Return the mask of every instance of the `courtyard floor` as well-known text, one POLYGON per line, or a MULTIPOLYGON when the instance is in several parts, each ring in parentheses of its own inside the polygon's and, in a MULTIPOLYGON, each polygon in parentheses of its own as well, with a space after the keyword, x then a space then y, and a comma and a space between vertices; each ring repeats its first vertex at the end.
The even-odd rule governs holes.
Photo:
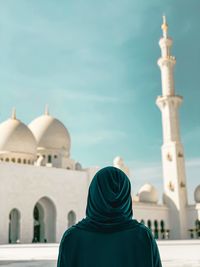
MULTIPOLYGON (((31 244, 25 245, 19 244, 17 245, 0 245, 0 267, 56 267, 56 263, 58 252, 58 244, 31 244)), ((163 267, 200 267, 200 240, 180 240, 178 241, 158 241, 159 249, 163 265, 163 267)))
MULTIPOLYGON (((3 267, 56 267, 56 261, 11 261, 1 262, 0 260, 0 266, 3 267)), ((163 267, 200 267, 200 261, 188 261, 188 262, 184 260, 185 261, 178 261, 180 262, 174 261, 163 261, 163 267)))

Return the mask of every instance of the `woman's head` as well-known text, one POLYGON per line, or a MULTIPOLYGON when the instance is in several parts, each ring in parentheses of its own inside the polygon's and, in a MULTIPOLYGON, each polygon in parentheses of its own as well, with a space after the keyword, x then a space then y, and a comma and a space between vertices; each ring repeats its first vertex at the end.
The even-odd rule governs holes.
POLYGON ((112 223, 116 224, 130 220, 131 220, 132 216, 132 210, 131 187, 130 182, 128 178, 124 172, 117 168, 113 167, 105 167, 97 172, 92 181, 89 188, 88 199, 86 211, 86 216, 90 219, 97 222, 109 224, 112 223))

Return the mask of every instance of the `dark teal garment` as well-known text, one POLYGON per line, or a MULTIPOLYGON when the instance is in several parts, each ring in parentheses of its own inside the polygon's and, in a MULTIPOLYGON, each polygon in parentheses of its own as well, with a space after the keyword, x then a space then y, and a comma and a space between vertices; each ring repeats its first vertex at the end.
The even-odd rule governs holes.
POLYGON ((90 185, 88 196, 86 212, 86 218, 81 221, 77 224, 66 231, 61 241, 57 266, 60 267, 145 267, 161 267, 161 262, 157 246, 155 241, 151 234, 150 230, 143 225, 132 219, 132 210, 131 187, 128 177, 119 169, 112 167, 107 167, 100 170, 94 177, 90 185))

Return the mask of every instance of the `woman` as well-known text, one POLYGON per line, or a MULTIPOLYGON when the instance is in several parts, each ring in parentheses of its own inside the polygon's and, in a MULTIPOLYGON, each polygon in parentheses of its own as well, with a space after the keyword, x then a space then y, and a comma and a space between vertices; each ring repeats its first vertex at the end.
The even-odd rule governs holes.
POLYGON ((161 267, 161 263, 158 249, 155 241, 149 229, 142 224, 132 219, 132 210, 131 187, 129 179, 120 169, 113 167, 106 167, 97 172, 90 185, 87 202, 86 214, 86 218, 70 228, 64 234, 60 246, 57 267, 145 267, 161 267))

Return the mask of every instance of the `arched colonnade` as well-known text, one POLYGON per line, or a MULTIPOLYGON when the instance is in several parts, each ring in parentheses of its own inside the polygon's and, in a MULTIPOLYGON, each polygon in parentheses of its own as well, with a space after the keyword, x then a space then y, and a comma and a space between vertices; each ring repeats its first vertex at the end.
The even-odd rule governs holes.
MULTIPOLYGON (((41 197, 36 203, 33 210, 33 214, 32 221, 33 225, 32 230, 32 239, 30 242, 52 243, 56 242, 56 221, 57 219, 56 208, 53 202, 50 198, 46 197, 41 197)), ((21 213, 17 208, 13 208, 10 212, 9 215, 8 238, 8 243, 20 243, 21 233, 21 213)), ((76 223, 76 215, 75 211, 71 210, 66 213, 66 229, 76 223)))

